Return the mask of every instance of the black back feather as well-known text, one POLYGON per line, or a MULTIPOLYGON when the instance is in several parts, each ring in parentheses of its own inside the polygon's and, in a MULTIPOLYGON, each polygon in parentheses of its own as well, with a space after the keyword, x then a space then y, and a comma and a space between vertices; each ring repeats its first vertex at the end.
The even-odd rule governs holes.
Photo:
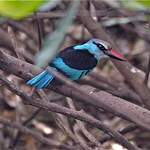
POLYGON ((75 69, 84 70, 89 70, 94 68, 97 64, 97 59, 91 54, 86 50, 74 50, 73 47, 74 46, 70 47, 69 47, 62 51, 61 50, 60 54, 57 56, 60 57, 63 59, 64 63, 68 65, 70 67, 75 69))

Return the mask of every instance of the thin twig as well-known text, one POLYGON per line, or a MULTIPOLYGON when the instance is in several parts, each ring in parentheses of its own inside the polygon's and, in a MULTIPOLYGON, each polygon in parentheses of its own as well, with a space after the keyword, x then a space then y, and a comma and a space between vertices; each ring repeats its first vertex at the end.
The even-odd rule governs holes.
POLYGON ((56 105, 58 104, 50 103, 45 101, 41 101, 41 100, 36 98, 30 97, 23 92, 19 89, 18 89, 16 85, 15 85, 11 82, 7 80, 4 76, 0 75, 0 80, 2 80, 9 89, 13 92, 17 94, 17 95, 22 97, 24 101, 23 101, 24 103, 32 105, 36 107, 40 107, 47 110, 59 113, 61 113, 80 120, 85 121, 98 128, 102 130, 110 135, 118 142, 122 145, 130 150, 138 150, 138 148, 134 145, 133 145, 126 140, 121 134, 113 130, 112 128, 108 127, 101 122, 96 119, 93 117, 87 114, 71 110, 62 106, 56 105))
MULTIPOLYGON (((29 123, 30 122, 34 119, 35 119, 35 118, 39 113, 41 110, 41 108, 39 108, 34 112, 33 113, 30 117, 29 115, 29 119, 28 117, 22 124, 23 126, 27 126, 29 123)), ((9 147, 12 149, 14 149, 16 146, 22 134, 20 134, 22 133, 18 131, 18 132, 15 137, 15 139, 11 142, 9 147)))
POLYGON ((11 20, 7 20, 6 23, 11 26, 18 30, 22 31, 23 32, 30 38, 36 42, 38 41, 38 39, 35 33, 36 32, 34 32, 30 30, 20 22, 15 21, 11 20))
POLYGON ((144 83, 147 87, 148 84, 148 82, 150 71, 150 54, 149 52, 149 57, 148 61, 147 70, 145 76, 144 83))
MULTIPOLYGON (((150 96, 150 89, 144 84, 142 84, 142 80, 140 77, 138 72, 132 72, 133 67, 130 63, 126 62, 119 62, 115 60, 112 59, 113 62, 117 68, 125 78, 127 82, 140 97, 144 104, 145 104, 147 108, 150 108, 150 100, 149 102, 150 96)), ((108 41, 111 45, 113 49, 119 49, 119 48, 102 27, 99 23, 92 19, 89 12, 85 7, 85 5, 86 1, 82 1, 82 3, 79 10, 80 16, 79 14, 78 18, 81 22, 95 38, 97 38, 101 39, 105 41, 108 41), (84 15, 83 13, 84 11, 84 15)))
POLYGON ((20 55, 19 51, 21 51, 19 44, 20 44, 15 35, 11 27, 9 25, 8 27, 8 32, 11 38, 12 43, 14 52, 15 52, 15 55, 20 59, 24 58, 20 55))
MULTIPOLYGON (((58 124, 58 125, 62 130, 63 128, 63 132, 64 130, 66 134, 77 144, 79 144, 79 142, 77 138, 76 138, 72 132, 72 131, 69 127, 69 124, 67 118, 64 118, 66 117, 61 115, 61 114, 54 113, 53 111, 52 115, 55 120, 56 120, 56 124, 58 124), (68 125, 64 124, 67 123, 68 125), (62 118, 63 116, 63 120, 62 118), (64 122, 65 119, 65 123, 64 122)), ((49 100, 47 96, 43 90, 39 90, 41 91, 37 91, 37 92, 40 96, 42 98, 43 102, 48 102, 49 100)), ((83 145, 79 145, 80 147, 83 145)))
POLYGON ((18 129, 20 131, 26 134, 29 134, 39 141, 45 144, 55 147, 62 148, 60 147, 64 148, 69 149, 72 147, 62 144, 61 144, 58 142, 54 141, 50 139, 45 138, 42 134, 39 133, 29 129, 25 127, 18 123, 10 121, 1 117, 0 118, 0 123, 1 123, 7 126, 18 129))
MULTIPOLYGON (((101 148, 101 145, 98 141, 85 127, 84 123, 78 120, 76 120, 77 124, 78 127, 89 140, 99 148, 101 148)), ((67 98, 67 102, 69 106, 72 110, 76 110, 75 106, 71 98, 67 98)), ((80 110, 81 114, 83 111, 85 113, 83 110, 80 110)))
MULTIPOLYGON (((105 92, 99 92, 88 95, 86 91, 86 97, 72 89, 65 85, 60 85, 62 86, 54 86, 50 89, 57 93, 61 94, 65 96, 73 98, 81 102, 87 103, 97 108, 105 109, 105 111, 107 111, 124 119, 129 120, 144 128, 148 130, 150 130, 150 125, 149 127, 150 121, 150 112, 146 109, 136 105, 128 102, 120 98, 111 95, 105 92)), ((30 79, 35 75, 41 72, 43 70, 38 68, 37 68, 33 65, 16 58, 5 53, 1 50, 0 51, 0 68, 4 71, 8 73, 13 74, 25 80, 30 79), (21 67, 16 67, 17 64, 20 64, 21 67)), ((82 88, 81 85, 79 89, 82 88)))
POLYGON ((37 20, 35 20, 37 25, 38 35, 39 51, 40 50, 42 46, 43 34, 42 20, 39 18, 38 17, 37 13, 36 15, 35 13, 36 19, 37 20))
POLYGON ((88 146, 85 140, 81 134, 80 132, 80 128, 79 128, 78 124, 75 124, 73 127, 74 133, 77 139, 79 140, 80 144, 81 146, 82 144, 83 149, 86 150, 92 150, 92 148, 88 146))
MULTIPOLYGON (((119 131, 122 135, 123 133, 123 135, 128 133, 131 132, 136 131, 134 130, 138 129, 138 126, 136 125, 130 125, 126 127, 119 131)), ((107 141, 113 139, 108 135, 103 136, 100 140, 99 140, 102 144, 107 141)))

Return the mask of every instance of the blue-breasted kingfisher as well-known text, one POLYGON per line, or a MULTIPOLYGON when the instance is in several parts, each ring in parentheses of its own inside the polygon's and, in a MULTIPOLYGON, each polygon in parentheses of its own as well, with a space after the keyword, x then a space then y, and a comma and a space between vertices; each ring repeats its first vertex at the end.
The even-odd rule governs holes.
MULTIPOLYGON (((49 66, 60 72, 71 80, 76 81, 74 80, 78 80, 88 74, 98 63, 101 59, 106 57, 111 58, 117 59, 121 61, 126 60, 123 55, 113 50, 112 49, 110 45, 106 42, 98 39, 92 39, 84 43, 68 47, 61 51, 60 52, 49 64, 49 66)), ((41 89, 46 88, 55 80, 54 76, 45 70, 28 81, 26 83, 38 89, 41 89)))

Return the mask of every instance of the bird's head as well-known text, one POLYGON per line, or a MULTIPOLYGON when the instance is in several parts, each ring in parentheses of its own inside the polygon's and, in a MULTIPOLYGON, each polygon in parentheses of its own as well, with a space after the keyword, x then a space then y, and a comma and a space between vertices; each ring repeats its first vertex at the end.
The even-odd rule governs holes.
POLYGON ((97 39, 92 39, 88 41, 79 47, 81 48, 81 46, 84 50, 84 48, 88 50, 90 54, 91 53, 92 54, 99 60, 102 58, 108 57, 116 59, 122 61, 126 60, 123 55, 116 51, 111 48, 110 44, 104 41, 97 39))

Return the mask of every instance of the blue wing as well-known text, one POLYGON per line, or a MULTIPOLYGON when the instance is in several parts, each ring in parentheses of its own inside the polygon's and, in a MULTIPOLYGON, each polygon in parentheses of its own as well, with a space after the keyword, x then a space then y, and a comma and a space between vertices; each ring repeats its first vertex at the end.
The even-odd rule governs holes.
MULTIPOLYGON (((62 50, 59 55, 49 64, 50 66, 55 68, 62 73, 68 77, 72 80, 77 80, 86 75, 89 71, 95 67, 97 63, 97 59, 91 54, 86 50, 76 50, 72 48, 74 47, 68 47, 70 48, 66 48, 63 52, 62 50)), ((27 84, 35 87, 39 89, 46 88, 54 79, 54 77, 46 71, 43 71, 43 72, 34 77, 28 81, 27 80, 27 84)))
POLYGON ((50 83, 53 79, 54 77, 46 71, 43 71, 43 72, 34 77, 25 83, 27 84, 35 87, 39 89, 46 88, 50 83))
POLYGON ((77 80, 81 78, 82 76, 86 75, 86 73, 90 70, 84 69, 86 70, 79 70, 71 67, 64 62, 62 58, 58 57, 52 62, 51 66, 55 67, 56 69, 65 75, 72 80, 77 80))
POLYGON ((84 51, 74 50, 73 47, 70 47, 61 52, 50 64, 50 66, 54 67, 65 75, 69 77, 72 80, 77 80, 86 75, 89 71, 95 67, 97 63, 97 59, 91 54, 86 50, 84 51))

